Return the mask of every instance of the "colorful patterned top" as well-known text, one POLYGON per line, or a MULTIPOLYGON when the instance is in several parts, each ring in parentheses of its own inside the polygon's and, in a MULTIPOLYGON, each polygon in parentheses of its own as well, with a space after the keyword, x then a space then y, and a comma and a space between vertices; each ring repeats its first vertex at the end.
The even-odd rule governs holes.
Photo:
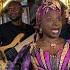
POLYGON ((46 51, 43 51, 43 50, 39 48, 34 50, 34 52, 32 54, 31 59, 35 70, 68 70, 68 65, 67 67, 68 63, 69 59, 70 61, 70 56, 69 58, 70 54, 69 43, 67 42, 64 47, 64 49, 59 49, 59 51, 56 56, 50 55, 50 53, 46 51))
POLYGON ((69 41, 67 42, 66 43, 64 47, 64 49, 59 49, 59 51, 56 56, 49 55, 51 54, 50 53, 46 51, 41 50, 43 49, 32 47, 31 45, 31 48, 29 52, 27 53, 26 54, 25 49, 27 52, 26 48, 30 48, 30 46, 23 48, 19 53, 13 62, 10 62, 10 64, 8 70, 70 70, 70 52, 69 41), (20 57, 21 58, 22 57, 21 65, 19 64, 21 63, 18 63, 20 58, 21 61, 20 57), (16 67, 17 62, 18 64, 21 66, 18 67, 16 67), (25 56, 24 54, 25 52, 25 56))

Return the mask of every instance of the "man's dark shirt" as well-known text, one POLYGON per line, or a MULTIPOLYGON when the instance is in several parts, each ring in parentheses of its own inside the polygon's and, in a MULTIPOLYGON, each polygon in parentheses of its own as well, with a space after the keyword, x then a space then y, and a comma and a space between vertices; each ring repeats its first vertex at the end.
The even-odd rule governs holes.
POLYGON ((13 22, 7 22, 9 23, 5 23, 1 25, 0 26, 0 43, 2 43, 2 45, 6 45, 10 44, 17 35, 21 33, 24 33, 25 35, 23 39, 27 38, 29 36, 34 33, 34 28, 30 25, 22 23, 22 25, 21 26, 17 26, 13 24, 11 23, 13 22))

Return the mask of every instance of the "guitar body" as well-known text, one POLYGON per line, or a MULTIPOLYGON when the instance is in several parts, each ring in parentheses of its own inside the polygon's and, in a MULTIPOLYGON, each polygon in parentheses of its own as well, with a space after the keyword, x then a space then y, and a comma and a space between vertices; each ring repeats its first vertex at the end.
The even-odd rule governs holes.
MULTIPOLYGON (((19 52, 22 49, 22 47, 29 44, 31 44, 32 42, 34 42, 34 36, 35 36, 35 33, 33 33, 31 36, 28 37, 29 37, 21 42, 20 42, 22 38, 24 37, 24 34, 22 33, 19 34, 15 37, 14 40, 11 42, 11 44, 5 46, 0 47, 0 51, 4 57, 4 59, 3 60, 0 60, 0 66, 1 68, 0 68, 1 70, 5 70, 8 62, 8 61, 4 53, 5 50, 7 50, 7 49, 14 47, 16 51, 19 52), (14 46, 15 46, 15 47, 14 46)), ((38 39, 37 39, 38 40, 38 39)))
POLYGON ((0 68, 1 70, 5 70, 6 68, 6 66, 8 62, 6 57, 4 53, 5 50, 13 47, 20 43, 20 40, 25 36, 23 35, 25 34, 21 33, 17 35, 11 43, 11 44, 4 46, 0 47, 0 51, 3 56, 0 55, 0 59, 2 57, 4 58, 0 60, 0 68))

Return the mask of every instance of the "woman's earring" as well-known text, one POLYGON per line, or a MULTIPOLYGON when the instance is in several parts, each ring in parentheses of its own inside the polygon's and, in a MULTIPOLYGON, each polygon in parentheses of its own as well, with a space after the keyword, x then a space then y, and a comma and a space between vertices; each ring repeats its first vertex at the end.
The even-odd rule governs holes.
POLYGON ((42 28, 40 28, 39 31, 39 33, 42 33, 42 28))
POLYGON ((39 30, 39 38, 42 38, 43 34, 42 29, 41 27, 39 30))

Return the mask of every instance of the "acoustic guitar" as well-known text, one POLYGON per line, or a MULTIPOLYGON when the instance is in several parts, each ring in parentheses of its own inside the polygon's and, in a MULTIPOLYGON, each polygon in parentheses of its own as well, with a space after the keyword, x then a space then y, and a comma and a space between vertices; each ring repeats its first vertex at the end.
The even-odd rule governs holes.
POLYGON ((21 40, 24 37, 24 34, 23 33, 21 33, 16 36, 13 41, 8 45, 0 47, 0 51, 4 57, 4 60, 0 60, 0 70, 6 70, 7 67, 6 66, 8 62, 8 61, 5 55, 4 52, 5 50, 14 47, 18 53, 22 49, 23 46, 25 46, 25 45, 29 44, 34 41, 34 35, 35 35, 35 33, 30 36, 26 39, 24 41, 20 42, 21 40), (15 47, 14 46, 15 46, 15 47))

